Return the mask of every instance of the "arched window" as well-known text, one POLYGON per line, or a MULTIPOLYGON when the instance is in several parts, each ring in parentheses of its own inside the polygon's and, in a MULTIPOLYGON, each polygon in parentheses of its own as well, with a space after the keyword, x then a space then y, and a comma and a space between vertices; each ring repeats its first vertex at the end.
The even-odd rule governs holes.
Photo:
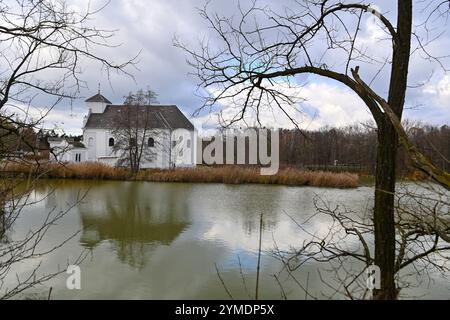
POLYGON ((153 138, 150 137, 148 140, 148 147, 154 147, 155 142, 153 138))
POLYGON ((190 148, 191 146, 191 141, 189 138, 187 141, 187 148, 190 148))
POLYGON ((115 142, 114 139, 115 138, 109 138, 109 144, 108 142, 109 147, 113 147, 115 142))

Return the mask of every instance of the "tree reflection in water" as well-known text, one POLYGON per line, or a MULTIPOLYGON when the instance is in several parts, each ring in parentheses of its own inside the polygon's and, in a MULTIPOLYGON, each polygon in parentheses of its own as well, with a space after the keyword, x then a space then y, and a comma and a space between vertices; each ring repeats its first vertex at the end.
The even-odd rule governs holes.
MULTIPOLYGON (((177 201, 177 197, 186 198, 181 193, 189 192, 185 187, 177 192, 173 192, 174 185, 166 191, 164 186, 154 192, 148 193, 148 189, 140 187, 141 182, 124 182, 119 189, 116 184, 101 183, 100 185, 92 184, 89 191, 87 200, 78 205, 81 221, 82 231, 80 242, 83 247, 92 250, 103 241, 108 241, 113 250, 121 261, 139 269, 143 268, 147 260, 147 253, 159 245, 168 245, 178 237, 189 225, 188 209, 183 202, 177 201)), ((57 194, 48 199, 48 206, 54 206, 56 200, 68 197, 57 194)), ((58 187, 57 192, 64 192, 64 188, 58 187)), ((71 183, 71 188, 75 187, 71 183)))

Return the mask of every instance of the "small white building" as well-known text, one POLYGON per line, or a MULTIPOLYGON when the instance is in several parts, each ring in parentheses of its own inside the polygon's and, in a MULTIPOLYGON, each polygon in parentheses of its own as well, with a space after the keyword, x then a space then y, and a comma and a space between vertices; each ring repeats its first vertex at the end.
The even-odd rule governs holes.
POLYGON ((80 162, 87 161, 87 150, 83 143, 75 141, 70 140, 66 138, 52 137, 47 139, 49 146, 50 151, 49 156, 49 162, 80 162))
POLYGON ((88 111, 83 124, 83 141, 87 149, 86 161, 98 161, 113 166, 120 165, 123 161, 124 152, 118 146, 118 137, 117 132, 128 129, 139 130, 140 137, 144 137, 145 141, 142 145, 145 156, 141 159, 140 168, 192 167, 196 165, 196 154, 197 134, 193 125, 175 105, 114 105, 99 93, 86 100, 88 111))

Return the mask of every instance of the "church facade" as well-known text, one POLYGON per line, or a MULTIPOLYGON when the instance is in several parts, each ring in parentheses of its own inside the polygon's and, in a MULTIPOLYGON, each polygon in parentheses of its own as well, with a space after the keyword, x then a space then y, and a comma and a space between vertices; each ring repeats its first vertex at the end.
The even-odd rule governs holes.
POLYGON ((164 169, 176 167, 192 167, 196 165, 196 150, 197 138, 196 131, 193 125, 175 105, 115 105, 99 93, 86 100, 88 112, 83 121, 83 143, 86 149, 86 153, 83 157, 83 161, 97 161, 113 166, 128 166, 130 159, 126 159, 129 153, 130 146, 137 146, 140 153, 140 168, 160 168, 164 169))

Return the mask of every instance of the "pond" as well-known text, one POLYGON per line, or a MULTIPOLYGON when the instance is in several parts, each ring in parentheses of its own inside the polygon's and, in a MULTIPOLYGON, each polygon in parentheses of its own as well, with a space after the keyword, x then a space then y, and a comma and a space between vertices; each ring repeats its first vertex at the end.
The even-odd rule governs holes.
MULTIPOLYGON (((46 297, 51 286, 53 299, 229 299, 226 288, 235 299, 254 298, 258 255, 260 214, 263 213, 262 251, 259 295, 261 299, 305 299, 305 292, 296 281, 282 272, 282 263, 272 254, 275 247, 282 251, 298 246, 308 237, 294 221, 304 221, 315 212, 313 197, 319 196, 331 202, 341 202, 353 210, 364 210, 372 204, 373 187, 362 187, 355 189, 334 189, 307 187, 292 187, 268 185, 238 185, 132 182, 114 181, 42 180, 32 193, 33 204, 26 206, 13 229, 12 238, 19 239, 34 226, 39 225, 49 212, 67 211, 66 215, 55 225, 50 228, 40 244, 44 248, 50 248, 74 235, 66 244, 43 258, 16 266, 14 272, 23 277, 38 263, 42 263, 41 272, 52 272, 60 266, 64 267, 82 253, 87 256, 81 264, 81 290, 68 290, 66 286, 67 273, 62 274, 26 293, 37 298, 46 297)), ((431 276, 435 281, 427 282, 410 292, 411 296, 430 298, 449 298, 450 286, 447 281, 431 276)), ((324 287, 318 276, 319 265, 307 264, 294 273, 303 286, 307 284, 309 291, 320 297, 324 287)), ((318 217, 308 222, 317 230, 326 230, 330 227, 318 217)))

